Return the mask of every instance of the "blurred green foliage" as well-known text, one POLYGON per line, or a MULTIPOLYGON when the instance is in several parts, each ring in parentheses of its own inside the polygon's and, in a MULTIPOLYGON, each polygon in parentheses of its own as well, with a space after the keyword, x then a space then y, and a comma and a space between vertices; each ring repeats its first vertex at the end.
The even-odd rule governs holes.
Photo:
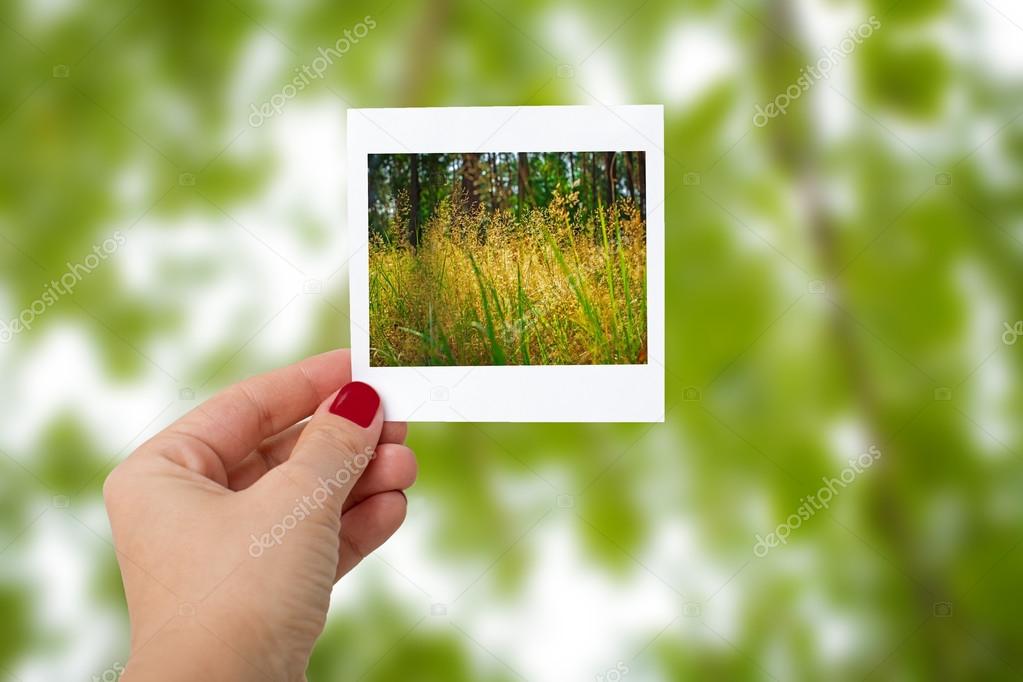
MULTIPOLYGON (((283 172, 272 126, 314 101, 334 108, 342 131, 345 106, 477 105, 666 102, 667 400, 664 425, 417 425, 410 436, 422 462, 411 510, 436 570, 480 576, 451 626, 425 621, 424 595, 391 589, 392 568, 372 559, 359 569, 372 588, 334 613, 309 670, 314 679, 501 680, 544 676, 515 646, 527 631, 471 632, 473 620, 512 606, 545 571, 536 528, 567 523, 594 573, 621 585, 654 574, 673 613, 595 655, 607 665, 577 675, 591 680, 624 661, 635 679, 1009 679, 1023 674, 1018 577, 1023 569, 1020 438, 1022 343, 1004 344, 1002 327, 1023 317, 1022 92, 1018 62, 992 67, 986 25, 1018 29, 1007 4, 942 0, 617 2, 459 1, 273 4, 248 0, 36 3, 25 0, 0 7, 0 149, 0 303, 7 321, 115 229, 147 224, 145 248, 117 255, 0 351, 4 434, 30 421, 40 376, 62 358, 37 358, 43 344, 71 328, 88 337, 93 371, 112 389, 142 396, 159 383, 163 405, 187 385, 204 394, 250 373, 347 342, 343 273, 330 279, 303 335, 281 354, 258 342, 280 307, 254 292, 224 314, 232 337, 203 345, 189 343, 184 324, 196 302, 235 287, 258 292, 268 275, 213 249, 184 253, 161 247, 200 225, 207 244, 237 238, 272 243, 289 233, 306 255, 320 250, 341 227, 298 209, 280 232, 248 234, 237 216, 275 187, 283 172), (847 76, 818 82, 781 117, 753 126, 753 108, 783 92, 831 41, 804 7, 841 16, 839 38, 873 12, 882 26, 841 64, 847 76), (882 449, 883 459, 764 559, 753 556, 754 536, 775 530, 821 482, 871 444, 882 449), (368 13, 378 27, 264 127, 247 127, 248 114, 368 13), (161 296, 128 279, 122 258, 143 258, 161 296), (720 43, 733 62, 684 50, 698 36, 720 43), (674 82, 720 74, 687 98, 674 82), (685 548, 679 560, 664 559, 663 547, 685 548)), ((117 433, 100 434, 87 422, 96 397, 82 396, 24 438, 0 434, 0 672, 15 680, 41 661, 72 661, 72 645, 111 611, 121 621, 85 678, 128 654, 116 568, 96 515, 101 481, 141 428, 165 424, 171 413, 123 421, 117 433), (38 576, 39 548, 60 518, 84 538, 92 562, 58 567, 93 582, 73 624, 62 623, 43 607, 49 588, 38 576)), ((558 660, 560 642, 551 641, 548 662, 558 660)))

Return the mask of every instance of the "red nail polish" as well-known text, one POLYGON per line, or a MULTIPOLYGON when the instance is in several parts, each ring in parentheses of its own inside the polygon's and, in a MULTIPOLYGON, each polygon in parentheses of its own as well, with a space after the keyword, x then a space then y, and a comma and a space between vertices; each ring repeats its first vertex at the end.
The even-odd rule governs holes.
POLYGON ((380 402, 379 396, 373 388, 364 382, 351 382, 341 389, 330 408, 331 413, 349 420, 363 428, 368 427, 372 422, 378 409, 380 402))

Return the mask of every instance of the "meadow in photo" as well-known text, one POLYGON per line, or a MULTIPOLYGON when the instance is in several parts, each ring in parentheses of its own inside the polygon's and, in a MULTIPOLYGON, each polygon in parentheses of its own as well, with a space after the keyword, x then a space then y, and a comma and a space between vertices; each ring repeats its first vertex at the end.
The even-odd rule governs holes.
POLYGON ((394 154, 368 155, 370 364, 374 366, 425 366, 646 364, 647 360, 645 153, 640 151, 595 151, 589 152, 394 154))

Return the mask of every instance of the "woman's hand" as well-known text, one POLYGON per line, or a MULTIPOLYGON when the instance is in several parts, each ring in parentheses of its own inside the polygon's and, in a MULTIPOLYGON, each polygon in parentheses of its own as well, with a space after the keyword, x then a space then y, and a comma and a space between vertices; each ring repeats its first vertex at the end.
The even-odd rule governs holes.
POLYGON ((211 398, 143 445, 110 474, 103 489, 131 619, 131 654, 125 672, 125 680, 302 679, 314 642, 323 629, 333 584, 396 531, 407 513, 403 490, 414 483, 417 462, 405 442, 406 424, 384 422, 379 397, 367 384, 350 383, 349 352, 341 349, 242 382, 211 398))

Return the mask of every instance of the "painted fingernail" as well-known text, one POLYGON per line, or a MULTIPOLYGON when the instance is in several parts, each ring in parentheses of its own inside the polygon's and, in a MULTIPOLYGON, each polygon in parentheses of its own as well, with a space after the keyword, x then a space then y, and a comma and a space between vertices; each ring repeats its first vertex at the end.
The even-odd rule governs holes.
POLYGON ((378 409, 380 402, 379 396, 373 388, 364 382, 351 382, 341 389, 330 408, 331 413, 349 420, 363 428, 368 427, 372 422, 378 409))

